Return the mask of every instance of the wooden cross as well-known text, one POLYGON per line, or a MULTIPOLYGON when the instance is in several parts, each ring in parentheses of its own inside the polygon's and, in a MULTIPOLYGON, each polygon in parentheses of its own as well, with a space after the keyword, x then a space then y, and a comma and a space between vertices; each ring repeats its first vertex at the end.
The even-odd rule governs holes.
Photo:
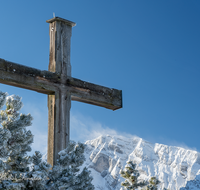
POLYGON ((0 83, 6 84, 31 90, 46 94, 48 95, 48 156, 47 160, 52 166, 56 163, 58 152, 66 148, 69 142, 70 126, 69 122, 70 120, 70 116, 71 100, 82 102, 99 106, 114 110, 118 109, 122 107, 122 91, 97 85, 71 77, 70 50, 70 44, 72 27, 76 25, 75 23, 58 17, 56 17, 46 21, 49 23, 50 46, 49 67, 48 71, 43 71, 11 62, 1 59, 0 60, 0 83))

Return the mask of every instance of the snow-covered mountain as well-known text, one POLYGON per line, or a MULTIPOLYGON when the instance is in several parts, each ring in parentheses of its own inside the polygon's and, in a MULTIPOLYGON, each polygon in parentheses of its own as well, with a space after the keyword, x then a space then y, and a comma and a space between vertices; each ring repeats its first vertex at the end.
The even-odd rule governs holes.
POLYGON ((153 144, 142 139, 137 137, 130 138, 115 136, 101 136, 93 140, 86 141, 87 146, 85 151, 86 161, 83 166, 89 167, 92 173, 91 173, 94 178, 92 183, 95 185, 95 189, 100 190, 119 190, 121 187, 121 182, 125 180, 120 177, 119 170, 125 166, 127 160, 133 160, 138 166, 138 170, 140 171, 142 179, 147 179, 151 176, 155 176, 162 182, 159 187, 160 190, 164 187, 173 190, 198 189, 200 189, 199 180, 200 182, 200 155, 197 151, 189 150, 182 148, 173 146, 169 146, 157 143, 153 144))

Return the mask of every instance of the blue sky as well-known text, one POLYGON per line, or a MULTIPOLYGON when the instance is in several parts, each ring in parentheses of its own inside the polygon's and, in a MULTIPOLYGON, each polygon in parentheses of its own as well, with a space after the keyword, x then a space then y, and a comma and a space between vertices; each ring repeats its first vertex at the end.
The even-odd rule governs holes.
MULTIPOLYGON (((82 141, 93 138, 103 133, 136 135, 149 141, 171 145, 188 147, 200 151, 199 135, 200 131, 200 29, 199 21, 200 17, 200 2, 196 0, 189 1, 183 0, 154 1, 118 0, 102 1, 75 0, 53 1, 49 0, 37 1, 1 1, 0 4, 1 29, 0 34, 0 58, 43 70, 48 70, 49 54, 49 30, 47 20, 53 17, 53 12, 58 16, 78 23, 73 29, 71 45, 71 55, 72 77, 113 88, 123 90, 123 108, 115 111, 78 102, 72 102, 71 115, 71 138, 82 141)), ((0 84, 0 90, 6 91, 10 94, 16 94, 22 96, 24 105, 23 112, 32 114, 34 118, 32 129, 36 139, 34 149, 43 150, 46 145, 47 131, 47 96, 38 93, 0 84)))

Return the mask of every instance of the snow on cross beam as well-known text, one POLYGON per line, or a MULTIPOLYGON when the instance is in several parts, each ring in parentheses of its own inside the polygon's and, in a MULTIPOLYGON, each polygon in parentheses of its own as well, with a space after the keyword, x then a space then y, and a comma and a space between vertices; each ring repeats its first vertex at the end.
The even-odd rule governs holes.
POLYGON ((66 148, 68 144, 69 140, 70 126, 69 122, 70 116, 71 100, 73 100, 95 105, 107 108, 107 109, 116 110, 122 107, 122 91, 105 87, 87 82, 71 77, 70 50, 70 44, 72 27, 75 26, 75 23, 58 17, 56 17, 47 21, 49 24, 50 46, 49 67, 49 71, 44 71, 7 61, 3 59, 0 59, 0 83, 10 85, 43 93, 48 95, 48 162, 52 165, 56 164, 58 152, 66 148))

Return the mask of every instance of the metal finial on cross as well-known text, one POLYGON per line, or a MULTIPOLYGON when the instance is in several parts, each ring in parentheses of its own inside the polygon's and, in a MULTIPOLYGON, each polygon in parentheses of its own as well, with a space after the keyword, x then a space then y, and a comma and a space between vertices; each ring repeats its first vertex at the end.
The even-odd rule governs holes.
POLYGON ((112 89, 87 82, 71 77, 70 50, 70 44, 72 29, 72 27, 76 25, 75 23, 58 17, 55 17, 47 21, 49 24, 50 45, 49 66, 49 71, 43 71, 33 68, 21 65, 0 59, 0 83, 6 84, 31 90, 46 94, 48 95, 48 156, 47 161, 52 165, 56 164, 56 161, 58 156, 58 152, 66 148, 69 142, 70 126, 70 116, 71 100, 82 102, 99 106, 114 110, 118 109, 122 107, 122 91, 120 90, 112 89))

